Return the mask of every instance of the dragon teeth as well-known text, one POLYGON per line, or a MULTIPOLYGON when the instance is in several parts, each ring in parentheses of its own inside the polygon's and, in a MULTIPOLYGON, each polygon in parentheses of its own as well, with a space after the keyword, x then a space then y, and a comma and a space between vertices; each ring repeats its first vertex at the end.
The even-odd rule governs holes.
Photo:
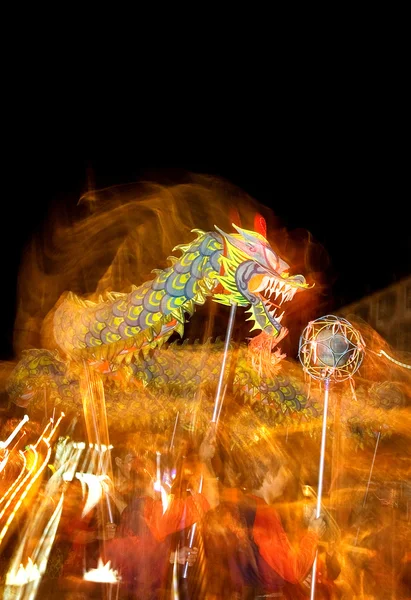
POLYGON ((270 279, 268 276, 264 276, 262 279, 261 284, 253 291, 257 293, 258 292, 266 291, 270 284, 270 279))
POLYGON ((268 298, 273 298, 273 294, 275 302, 279 299, 279 305, 286 301, 291 301, 298 289, 292 287, 284 281, 284 282, 267 277, 263 277, 262 282, 259 287, 254 291, 258 292, 262 292, 266 295, 266 299, 264 300, 264 304, 267 304, 268 298))

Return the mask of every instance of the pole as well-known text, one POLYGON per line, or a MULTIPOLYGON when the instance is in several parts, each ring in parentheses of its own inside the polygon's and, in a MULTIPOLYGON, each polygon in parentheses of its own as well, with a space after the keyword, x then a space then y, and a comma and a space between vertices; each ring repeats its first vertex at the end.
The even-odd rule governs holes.
POLYGON ((177 425, 179 418, 179 412, 177 412, 176 418, 172 435, 172 436, 169 447, 170 453, 174 446, 174 441, 177 425))
MULTIPOLYGON (((369 490, 372 474, 378 447, 381 435, 381 431, 379 431, 377 437, 374 453, 370 470, 369 476, 365 493, 362 508, 363 509, 365 508, 369 490)), ((360 529, 360 525, 357 529, 356 536, 354 544, 356 546, 358 542, 358 538, 360 529)))
MULTIPOLYGON (((194 523, 192 526, 190 531, 188 547, 191 549, 193 546, 197 523, 194 523)), ((187 578, 189 565, 188 560, 185 563, 183 572, 182 576, 183 578, 187 578)), ((199 486, 199 490, 198 494, 202 492, 203 482, 203 478, 202 474, 200 479, 199 486)))
POLYGON ((221 407, 219 407, 222 390, 229 347, 231 341, 232 333, 235 317, 237 307, 237 303, 232 303, 231 306, 229 320, 225 342, 223 358, 219 378, 215 399, 214 406, 213 415, 211 421, 213 423, 217 423, 219 414, 221 407))
MULTIPOLYGON (((322 429, 321 446, 320 454, 319 473, 316 512, 316 518, 319 518, 321 514, 321 506, 323 483, 324 466, 326 441, 327 425, 328 401, 329 399, 329 379, 324 380, 324 403, 322 429)), ((310 600, 314 600, 315 595, 316 572, 317 564, 318 550, 317 550, 312 569, 311 589, 310 600)))
POLYGON ((363 508, 365 507, 370 485, 373 470, 377 451, 381 435, 381 431, 379 431, 377 437, 374 453, 372 462, 371 466, 366 490, 363 503, 363 508))
MULTIPOLYGON (((211 423, 217 424, 220 414, 224 397, 221 398, 224 380, 225 370, 228 355, 229 347, 231 340, 237 307, 237 303, 233 302, 231 305, 229 319, 226 336, 222 363, 215 397, 213 413, 211 423)), ((189 548, 193 547, 195 533, 196 531, 196 523, 194 523, 191 528, 189 538, 189 548)), ((187 560, 185 563, 182 576, 185 580, 187 578, 189 565, 187 560)), ((199 487, 199 493, 201 493, 203 484, 203 476, 201 476, 199 487)))

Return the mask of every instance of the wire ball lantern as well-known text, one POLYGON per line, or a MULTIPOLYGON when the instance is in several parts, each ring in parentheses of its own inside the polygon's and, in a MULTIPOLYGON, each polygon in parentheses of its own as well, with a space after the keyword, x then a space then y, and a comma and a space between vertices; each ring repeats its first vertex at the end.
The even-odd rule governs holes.
POLYGON ((312 321, 308 324, 301 335, 299 343, 299 358, 304 370, 314 379, 340 382, 351 378, 361 365, 364 355, 365 343, 360 334, 345 318, 328 315, 312 321))
MULTIPOLYGON (((305 372, 309 374, 311 378, 324 382, 324 399, 320 456, 316 513, 316 518, 320 517, 321 509, 323 481, 327 428, 327 419, 330 381, 338 382, 348 380, 353 390, 352 377, 361 365, 364 355, 365 344, 360 334, 352 326, 349 322, 342 318, 331 315, 327 315, 313 321, 308 324, 301 335, 299 343, 299 358, 305 372)), ((315 600, 316 573, 318 552, 317 553, 312 568, 310 600, 315 600)))

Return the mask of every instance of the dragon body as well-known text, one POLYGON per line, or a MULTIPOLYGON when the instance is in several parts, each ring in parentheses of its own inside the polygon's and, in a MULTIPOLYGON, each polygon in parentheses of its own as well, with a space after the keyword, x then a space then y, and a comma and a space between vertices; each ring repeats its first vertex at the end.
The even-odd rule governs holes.
MULTIPOLYGON (((221 367, 223 347, 221 343, 193 344, 165 344, 175 331, 183 336, 186 317, 192 315, 196 306, 205 303, 207 296, 219 303, 247 307, 254 329, 261 329, 264 347, 271 350, 288 332, 282 324, 282 305, 291 300, 296 292, 309 288, 302 275, 289 276, 288 266, 272 249, 263 234, 234 227, 238 233, 228 235, 216 227, 216 232, 193 231, 198 235, 192 243, 175 247, 181 251, 181 258, 170 257, 171 266, 164 270, 154 270, 155 277, 126 293, 109 293, 97 302, 81 299, 70 292, 59 304, 54 315, 54 334, 57 345, 55 351, 31 350, 26 352, 11 374, 8 384, 8 394, 16 404, 44 409, 44 394, 53 406, 60 404, 67 411, 70 406, 78 410, 82 403, 80 389, 85 367, 96 367, 103 377, 108 421, 121 429, 134 424, 166 428, 177 412, 190 420, 195 412, 208 420, 221 367), (203 403, 198 411, 200 395, 203 403)), ((321 403, 308 396, 301 372, 289 360, 278 365, 281 355, 275 356, 273 369, 257 368, 249 345, 241 345, 230 350, 231 394, 241 406, 248 405, 268 425, 298 423, 298 427, 322 415, 321 403)), ((351 418, 352 431, 358 430, 356 415, 346 412, 347 424, 351 418)), ((381 390, 373 390, 365 404, 373 405, 381 390)))
MULTIPOLYGON (((170 425, 178 411, 188 422, 200 404, 208 421, 221 367, 223 343, 210 341, 204 344, 173 343, 156 349, 133 365, 133 376, 127 380, 112 374, 102 375, 105 386, 105 398, 108 420, 116 428, 127 428, 135 422, 138 426, 150 424, 154 428, 170 425)), ((262 409, 273 424, 280 424, 288 420, 294 422, 296 418, 307 423, 313 418, 321 414, 321 405, 307 397, 304 383, 288 362, 276 376, 260 376, 250 362, 250 351, 245 344, 230 349, 230 364, 227 375, 232 374, 230 392, 237 404, 248 405, 256 410, 262 409)), ((11 400, 21 406, 30 405, 34 411, 44 411, 44 394, 47 394, 48 405, 54 407, 61 406, 67 412, 81 409, 81 390, 77 371, 70 370, 67 363, 56 351, 40 350, 30 350, 25 352, 9 378, 8 391, 11 400)))
MULTIPOLYGON (((165 432, 170 430, 178 412, 181 425, 189 428, 195 420, 200 429, 208 424, 212 412, 214 395, 220 372, 223 349, 222 341, 190 344, 186 341, 182 343, 175 342, 151 351, 149 356, 132 365, 133 376, 126 380, 116 373, 103 375, 108 422, 115 430, 124 431, 133 429, 165 432)), ((261 375, 253 366, 248 345, 231 346, 227 379, 231 379, 228 406, 234 417, 238 413, 239 423, 233 426, 245 428, 250 415, 266 426, 312 431, 313 424, 320 426, 322 417, 321 390, 310 390, 299 365, 284 359, 276 375, 261 375)), ((50 409, 60 407, 67 413, 80 411, 82 407, 81 388, 76 368, 74 372, 57 351, 35 350, 26 351, 8 379, 8 392, 11 400, 21 406, 29 406, 34 414, 44 414, 45 395, 50 409)), ((401 388, 391 382, 383 381, 358 386, 355 401, 348 389, 341 397, 340 419, 347 434, 360 446, 373 446, 377 431, 383 438, 392 436, 392 430, 399 430, 395 408, 401 408, 407 403, 401 388)), ((337 403, 331 407, 331 416, 338 407, 337 403)))
POLYGON ((194 231, 198 236, 191 244, 176 246, 182 253, 181 258, 170 257, 171 266, 164 270, 156 270, 154 279, 134 288, 128 293, 108 293, 106 299, 100 298, 98 302, 82 299, 69 292, 56 310, 54 317, 54 336, 60 351, 74 360, 85 359, 102 370, 114 371, 124 360, 127 364, 140 357, 140 351, 146 352, 162 346, 175 331, 183 336, 186 316, 192 316, 196 305, 204 304, 207 297, 212 297, 213 301, 228 305, 235 303, 240 306, 249 307, 250 318, 254 323, 253 329, 258 329, 277 342, 288 332, 281 324, 283 315, 280 311, 282 304, 291 300, 296 292, 309 287, 302 275, 290 276, 288 272, 289 267, 273 250, 263 235, 236 227, 237 234, 226 234, 219 229, 215 232, 194 231))

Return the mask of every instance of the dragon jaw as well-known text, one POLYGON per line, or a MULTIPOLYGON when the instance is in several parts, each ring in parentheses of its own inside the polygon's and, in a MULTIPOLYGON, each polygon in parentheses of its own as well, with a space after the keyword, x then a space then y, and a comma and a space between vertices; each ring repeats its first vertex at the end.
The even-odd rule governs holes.
POLYGON ((254 325, 251 330, 260 329, 265 333, 280 340, 288 331, 280 324, 285 312, 281 309, 283 304, 292 300, 296 292, 310 287, 306 282, 304 276, 300 275, 290 276, 288 272, 289 266, 277 255, 263 236, 257 233, 241 229, 233 225, 239 234, 227 234, 216 227, 217 231, 223 236, 225 247, 225 254, 220 258, 224 273, 217 277, 224 289, 224 294, 214 294, 214 299, 218 302, 225 304, 236 303, 243 306, 249 306, 250 320, 254 320, 254 325))
POLYGON ((251 313, 251 317, 255 322, 253 329, 259 328, 266 332, 276 336, 279 335, 284 336, 286 332, 281 324, 282 319, 285 313, 283 309, 283 304, 292 301, 296 292, 302 289, 306 289, 305 279, 300 274, 290 278, 287 274, 278 275, 271 273, 261 275, 257 274, 251 277, 249 281, 247 290, 251 305, 250 309, 251 313), (267 331, 271 327, 274 331, 267 331))

